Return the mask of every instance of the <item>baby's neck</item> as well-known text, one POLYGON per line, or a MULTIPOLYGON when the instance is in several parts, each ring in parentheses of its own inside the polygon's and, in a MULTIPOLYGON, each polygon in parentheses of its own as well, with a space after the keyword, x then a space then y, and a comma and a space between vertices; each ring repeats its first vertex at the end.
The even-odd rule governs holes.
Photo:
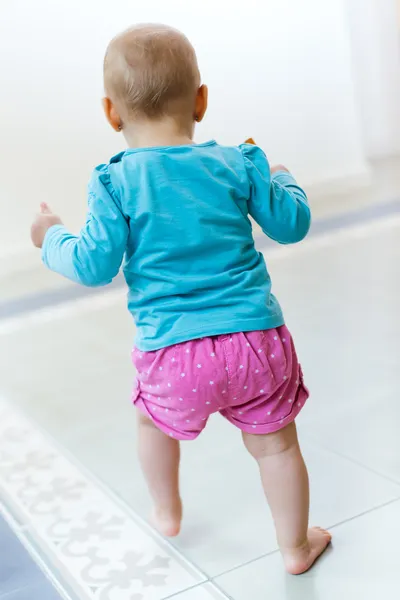
POLYGON ((123 132, 126 140, 129 147, 133 148, 150 147, 188 145, 193 143, 193 130, 183 131, 172 118, 167 118, 159 121, 144 121, 129 123, 124 125, 123 132))

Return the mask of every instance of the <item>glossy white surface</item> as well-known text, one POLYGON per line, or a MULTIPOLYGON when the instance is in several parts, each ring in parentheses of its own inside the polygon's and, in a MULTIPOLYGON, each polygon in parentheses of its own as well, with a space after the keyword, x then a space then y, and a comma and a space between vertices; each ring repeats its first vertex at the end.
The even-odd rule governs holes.
MULTIPOLYGON (((174 544, 183 556, 235 600, 271 598, 278 600, 353 600, 356 593, 367 600, 380 596, 396 599, 400 582, 396 547, 400 524, 400 449, 398 434, 400 418, 398 392, 400 380, 399 353, 400 320, 398 314, 400 287, 398 274, 400 221, 397 215, 364 226, 328 233, 297 248, 268 251, 271 274, 295 339, 312 396, 298 425, 312 479, 312 522, 333 528, 333 546, 310 574, 296 578, 285 576, 276 547, 271 520, 262 494, 255 465, 243 450, 239 433, 220 418, 215 418, 198 441, 183 445, 182 483, 186 506, 183 534, 174 544)), ((132 373, 129 354, 134 327, 125 311, 123 292, 107 293, 43 311, 32 317, 20 316, 9 326, 0 323, 0 389, 8 401, 28 414, 64 448, 128 504, 138 515, 147 516, 148 500, 135 455, 136 436, 133 410, 129 401, 132 373)), ((195 569, 181 579, 179 567, 174 568, 171 583, 154 598, 165 598, 179 590, 181 600, 203 600, 218 593, 211 586, 186 589, 203 581, 195 569)))

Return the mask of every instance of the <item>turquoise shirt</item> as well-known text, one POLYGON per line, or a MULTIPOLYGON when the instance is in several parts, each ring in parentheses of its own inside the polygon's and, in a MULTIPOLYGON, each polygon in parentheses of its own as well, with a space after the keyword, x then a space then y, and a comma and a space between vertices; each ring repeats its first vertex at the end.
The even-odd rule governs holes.
POLYGON ((122 264, 129 291, 128 306, 137 326, 136 346, 143 351, 151 351, 191 339, 227 333, 276 328, 284 323, 281 309, 271 290, 271 283, 263 256, 254 247, 250 214, 268 237, 282 244, 295 243, 304 238, 310 227, 310 212, 305 194, 289 173, 281 171, 271 176, 269 164, 263 151, 258 146, 223 147, 213 141, 202 144, 183 146, 130 149, 112 158, 110 163, 96 168, 89 185, 89 208, 86 223, 78 236, 72 235, 64 226, 54 226, 47 232, 43 247, 43 260, 46 266, 75 282, 88 286, 108 285, 118 273, 122 264))

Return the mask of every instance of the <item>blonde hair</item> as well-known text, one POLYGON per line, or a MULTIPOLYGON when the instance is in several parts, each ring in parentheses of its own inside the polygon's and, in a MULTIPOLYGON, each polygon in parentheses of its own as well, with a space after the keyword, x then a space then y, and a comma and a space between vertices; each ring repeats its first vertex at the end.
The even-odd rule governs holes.
POLYGON ((151 24, 136 26, 122 33, 112 40, 107 49, 104 61, 104 80, 106 93, 116 105, 121 114, 122 119, 138 118, 142 117, 153 119, 169 116, 185 121, 193 120, 196 94, 200 84, 200 76, 195 51, 186 37, 180 32, 168 26, 151 24))

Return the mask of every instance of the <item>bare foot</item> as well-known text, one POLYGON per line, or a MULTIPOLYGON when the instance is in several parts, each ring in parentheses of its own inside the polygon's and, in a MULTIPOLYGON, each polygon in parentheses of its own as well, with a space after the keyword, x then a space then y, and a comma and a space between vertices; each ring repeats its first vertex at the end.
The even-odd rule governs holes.
POLYGON ((151 519, 153 525, 163 536, 170 537, 176 537, 180 533, 182 516, 182 506, 180 501, 174 509, 168 509, 161 507, 154 509, 151 519))
POLYGON ((297 575, 301 574, 309 570, 318 558, 325 550, 329 544, 332 537, 328 531, 317 527, 308 529, 308 540, 300 547, 295 549, 283 550, 282 553, 286 569, 290 574, 297 575))

